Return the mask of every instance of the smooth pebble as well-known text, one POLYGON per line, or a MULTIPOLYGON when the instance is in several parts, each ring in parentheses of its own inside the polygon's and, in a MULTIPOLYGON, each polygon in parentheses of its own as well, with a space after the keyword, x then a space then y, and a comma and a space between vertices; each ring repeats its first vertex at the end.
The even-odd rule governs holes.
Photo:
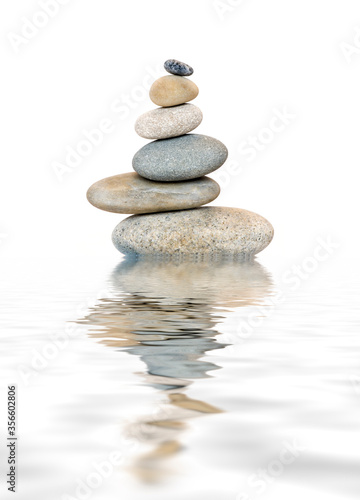
POLYGON ((189 65, 175 59, 169 59, 164 63, 164 67, 166 71, 172 74, 182 76, 188 76, 192 75, 194 71, 192 67, 189 65))
POLYGON ((165 183, 149 181, 134 173, 125 173, 102 179, 91 186, 87 193, 87 199, 95 207, 105 211, 126 214, 140 214, 196 208, 213 201, 220 194, 220 186, 213 180, 206 177, 179 183, 165 183))
POLYGON ((201 110, 193 104, 183 104, 178 106, 168 107, 162 107, 151 110, 141 115, 137 120, 135 124, 135 129, 138 135, 147 139, 162 139, 180 136, 192 131, 201 123, 203 116, 201 110))
POLYGON ((112 239, 115 246, 119 251, 125 254, 148 255, 192 255, 196 254, 241 256, 243 258, 250 258, 262 250, 271 242, 274 232, 272 225, 265 219, 259 215, 243 209, 223 207, 202 207, 197 209, 159 213, 144 215, 135 215, 125 219, 117 225, 113 232, 112 239))
POLYGON ((154 104, 165 107, 174 106, 188 102, 196 98, 199 92, 199 90, 195 83, 188 79, 177 75, 168 75, 160 78, 153 83, 150 89, 149 95, 154 104))
POLYGON ((159 181, 180 181, 192 179, 206 175, 216 170, 226 161, 228 154, 226 146, 218 140, 208 136, 196 134, 187 134, 182 136, 173 138, 154 141, 146 145, 137 152, 133 159, 133 168, 140 175, 150 180, 159 181))

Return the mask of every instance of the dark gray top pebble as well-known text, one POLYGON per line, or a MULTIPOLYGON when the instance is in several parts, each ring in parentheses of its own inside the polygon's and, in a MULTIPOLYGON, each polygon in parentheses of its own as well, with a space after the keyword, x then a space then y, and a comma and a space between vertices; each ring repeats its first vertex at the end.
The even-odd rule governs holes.
POLYGON ((192 75, 194 71, 192 67, 187 64, 182 62, 175 59, 169 59, 164 63, 164 67, 166 71, 174 75, 183 76, 188 76, 192 75))

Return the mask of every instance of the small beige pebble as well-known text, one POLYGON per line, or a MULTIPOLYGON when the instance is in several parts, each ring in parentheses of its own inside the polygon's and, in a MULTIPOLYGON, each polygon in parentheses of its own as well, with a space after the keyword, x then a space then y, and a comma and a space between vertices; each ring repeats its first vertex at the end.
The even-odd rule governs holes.
POLYGON ((170 138, 186 134, 198 127, 202 120, 203 116, 201 110, 196 106, 192 104, 184 104, 171 107, 162 107, 151 110, 141 115, 137 120, 135 124, 135 129, 138 135, 147 139, 163 139, 170 138))
POLYGON ((199 92, 199 90, 195 83, 185 77, 173 75, 168 75, 160 78, 154 82, 150 89, 150 98, 156 105, 166 107, 174 106, 188 102, 196 98, 199 92))

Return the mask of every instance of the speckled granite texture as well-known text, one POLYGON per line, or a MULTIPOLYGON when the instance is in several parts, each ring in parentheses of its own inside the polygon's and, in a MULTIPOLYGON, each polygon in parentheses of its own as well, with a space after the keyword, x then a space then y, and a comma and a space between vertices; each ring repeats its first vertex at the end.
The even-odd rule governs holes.
POLYGON ((247 210, 223 207, 203 207, 198 209, 131 216, 117 225, 113 232, 112 239, 115 246, 119 251, 125 254, 152 255, 200 254, 217 255, 240 255, 246 258, 250 258, 265 248, 272 241, 274 230, 270 223, 261 216, 247 210))
POLYGON ((175 59, 170 59, 166 61, 165 60, 164 66, 165 70, 170 73, 175 75, 184 76, 188 76, 192 75, 194 71, 192 67, 187 64, 182 62, 175 59))
POLYGON ((180 136, 192 131, 201 123, 203 116, 201 110, 193 104, 183 104, 178 106, 168 107, 162 107, 151 110, 141 115, 137 120, 135 124, 135 129, 138 135, 144 138, 151 139, 162 139, 180 136))
POLYGON ((133 168, 140 175, 148 179, 156 181, 180 181, 192 179, 205 175, 216 170, 226 161, 228 154, 226 146, 218 140, 205 135, 193 134, 188 134, 179 137, 151 142, 139 150, 135 155, 133 159, 133 168))
POLYGON ((190 101, 196 98, 199 92, 199 90, 195 83, 188 79, 180 76, 172 75, 168 75, 160 78, 153 83, 150 89, 149 96, 155 105, 167 107, 182 104, 190 101))
POLYGON ((91 186, 87 193, 88 200, 93 206, 106 211, 125 214, 140 214, 173 210, 181 210, 199 207, 216 199, 220 192, 220 186, 213 180, 206 177, 179 183, 175 182, 163 183, 146 180, 135 173, 126 173, 102 179, 91 186))

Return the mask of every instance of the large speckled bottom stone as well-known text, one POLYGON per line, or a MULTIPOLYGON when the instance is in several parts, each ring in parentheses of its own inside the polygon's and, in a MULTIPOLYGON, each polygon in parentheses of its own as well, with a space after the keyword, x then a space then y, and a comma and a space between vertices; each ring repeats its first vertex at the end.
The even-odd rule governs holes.
POLYGON ((273 228, 269 222, 261 216, 247 210, 223 207, 203 207, 196 209, 131 216, 117 225, 113 232, 112 239, 115 246, 119 251, 125 254, 145 255, 192 255, 197 254, 218 255, 235 255, 243 257, 251 257, 261 251, 271 242, 274 232, 273 228))

